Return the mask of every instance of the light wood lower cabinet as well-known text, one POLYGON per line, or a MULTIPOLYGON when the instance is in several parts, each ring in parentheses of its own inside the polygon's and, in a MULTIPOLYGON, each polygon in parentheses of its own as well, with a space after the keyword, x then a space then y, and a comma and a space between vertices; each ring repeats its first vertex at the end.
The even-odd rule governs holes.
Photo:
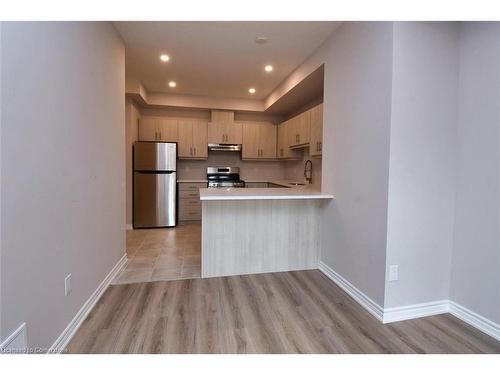
POLYGON ((276 159, 277 132, 277 126, 268 122, 246 122, 242 124, 243 129, 242 146, 242 159, 276 159))
POLYGON ((197 183, 179 182, 178 184, 179 188, 178 192, 179 196, 179 205, 178 209, 179 215, 179 221, 197 221, 201 220, 202 208, 199 191, 200 188, 204 188, 208 185, 205 183, 197 183))
POLYGON ((172 119, 168 118, 153 116, 142 116, 139 122, 139 140, 144 141, 153 141, 178 142, 178 119, 172 119))
POLYGON ((310 138, 310 144, 309 148, 310 152, 310 156, 315 157, 322 157, 322 148, 323 126, 323 104, 321 104, 311 109, 310 138))
POLYGON ((178 157, 181 159, 208 159, 207 136, 207 122, 190 119, 181 119, 178 126, 179 131, 178 152, 178 157))

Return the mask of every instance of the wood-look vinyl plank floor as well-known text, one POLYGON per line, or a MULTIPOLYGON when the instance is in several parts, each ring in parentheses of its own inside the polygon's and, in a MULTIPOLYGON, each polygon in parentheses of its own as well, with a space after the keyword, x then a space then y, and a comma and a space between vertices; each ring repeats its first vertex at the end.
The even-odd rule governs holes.
POLYGON ((311 270, 226 277, 153 282, 117 285, 110 286, 84 322, 67 347, 68 353, 500 353, 500 343, 449 314, 387 324, 381 324, 318 270, 311 270))

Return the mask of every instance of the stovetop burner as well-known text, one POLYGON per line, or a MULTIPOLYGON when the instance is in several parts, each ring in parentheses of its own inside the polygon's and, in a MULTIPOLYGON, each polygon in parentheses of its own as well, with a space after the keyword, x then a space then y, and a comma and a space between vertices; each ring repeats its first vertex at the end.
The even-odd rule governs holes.
POLYGON ((225 187, 245 187, 245 182, 240 179, 239 171, 239 167, 207 167, 207 173, 208 187, 222 188, 225 187))

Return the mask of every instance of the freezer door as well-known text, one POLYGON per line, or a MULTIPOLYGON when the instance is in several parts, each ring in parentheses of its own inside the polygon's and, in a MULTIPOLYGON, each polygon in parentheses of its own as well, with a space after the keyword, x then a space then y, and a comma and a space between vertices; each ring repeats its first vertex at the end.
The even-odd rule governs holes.
POLYGON ((176 173, 148 173, 134 172, 134 222, 133 224, 135 228, 169 227, 176 225, 176 173))
POLYGON ((135 142, 134 147, 134 171, 176 171, 177 143, 147 142, 135 142))

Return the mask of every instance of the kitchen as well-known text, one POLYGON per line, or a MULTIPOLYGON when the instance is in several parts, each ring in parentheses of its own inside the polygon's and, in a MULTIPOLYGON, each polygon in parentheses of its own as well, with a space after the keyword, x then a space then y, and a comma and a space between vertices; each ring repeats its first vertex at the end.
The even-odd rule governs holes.
POLYGON ((498 156, 499 23, 479 22, 116 22, 4 22, 0 24, 2 163, 2 322, 0 350, 84 353, 498 353, 500 333, 496 287, 499 283, 497 213, 498 175, 490 165, 498 156))
MULTIPOLYGON (((323 86, 323 66, 311 74, 267 111, 236 111, 202 108, 177 108, 147 104, 140 95, 127 94, 127 122, 134 135, 127 144, 130 159, 138 163, 138 147, 155 147, 160 142, 175 143, 176 163, 174 168, 176 185, 169 204, 170 217, 161 222, 156 219, 162 215, 151 208, 159 205, 154 191, 146 186, 147 194, 142 191, 135 172, 128 171, 127 188, 128 217, 131 221, 128 233, 130 262, 117 278, 116 283, 140 282, 226 275, 314 268, 317 263, 319 244, 310 247, 311 254, 304 260, 291 261, 287 255, 275 264, 274 245, 259 247, 263 251, 253 259, 238 255, 237 247, 245 254, 245 246, 238 239, 228 243, 228 238, 215 244, 208 234, 226 226, 224 218, 209 218, 214 201, 229 200, 248 201, 253 205, 258 200, 289 201, 299 199, 332 199, 331 195, 321 193, 321 171, 323 112, 322 100, 323 86), (175 256, 153 250, 160 240, 145 241, 148 234, 158 236, 162 233, 170 235, 184 230, 197 239, 188 245, 189 252, 178 251, 175 256), (210 269, 209 264, 223 264, 219 260, 228 257, 215 251, 222 248, 231 248, 232 257, 240 259, 241 264, 235 264, 227 269, 217 271, 210 269), (261 267, 252 267, 252 263, 265 264, 261 267), (171 227, 151 231, 152 227, 171 227), (144 244, 136 238, 143 238, 144 244), (201 263, 206 265, 204 272, 201 263)), ((279 242, 288 244, 288 250, 278 250, 292 254, 297 251, 290 244, 302 244, 308 237, 303 233, 312 233, 318 239, 319 222, 304 228, 306 209, 294 216, 289 211, 283 216, 296 222, 286 224, 306 229, 298 231, 300 240, 295 241, 287 232, 279 242)), ((269 227, 260 233, 249 224, 262 222, 261 218, 253 217, 241 228, 259 238, 275 237, 279 240, 278 229, 269 227)), ((266 64, 264 71, 271 71, 275 68, 266 64)), ((271 217, 271 212, 261 212, 266 217, 271 217)), ((311 217, 319 217, 319 212, 313 212, 311 217)), ((278 227, 285 223, 277 223, 278 227)))

